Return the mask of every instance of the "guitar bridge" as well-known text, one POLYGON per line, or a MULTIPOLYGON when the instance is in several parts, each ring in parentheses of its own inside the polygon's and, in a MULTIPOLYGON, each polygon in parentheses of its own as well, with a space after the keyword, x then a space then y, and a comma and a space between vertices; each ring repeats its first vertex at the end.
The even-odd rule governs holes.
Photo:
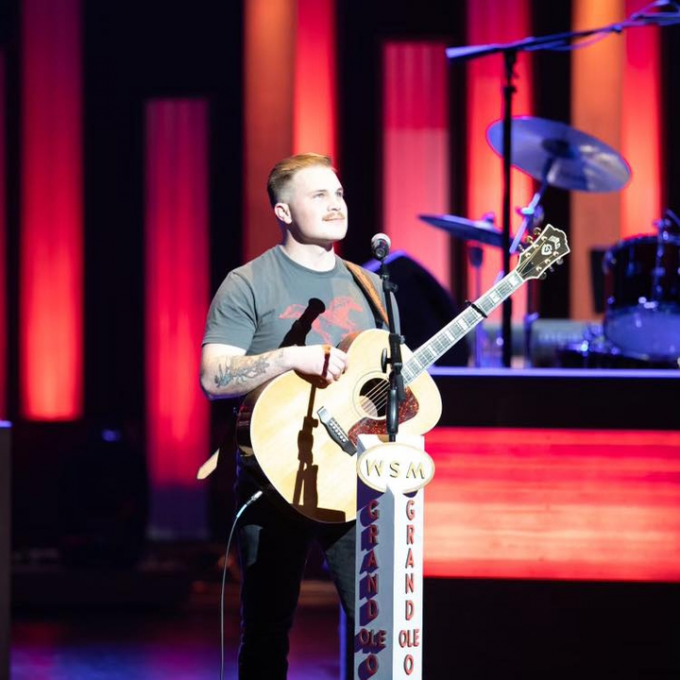
POLYGON ((357 452, 356 448, 340 425, 331 415, 325 407, 320 407, 317 412, 320 421, 324 426, 330 437, 343 451, 349 455, 353 455, 357 452))

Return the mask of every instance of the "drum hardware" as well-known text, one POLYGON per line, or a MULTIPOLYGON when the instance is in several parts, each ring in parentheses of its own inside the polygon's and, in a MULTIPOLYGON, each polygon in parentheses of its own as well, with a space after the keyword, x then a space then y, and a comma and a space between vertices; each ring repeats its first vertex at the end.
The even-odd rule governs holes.
MULTIPOLYGON (((631 173, 629 165, 615 150, 597 139, 564 123, 536 117, 523 116, 512 118, 511 135, 511 164, 540 182, 540 187, 527 207, 519 210, 524 219, 514 238, 510 251, 513 255, 526 230, 531 230, 542 215, 541 201, 548 186, 575 191, 603 192, 618 191, 629 181, 631 173)), ((524 359, 526 367, 531 366, 531 325, 538 319, 536 281, 531 281, 527 287, 527 310, 524 320, 526 345, 524 359)), ((505 120, 499 120, 490 126, 487 132, 488 142, 501 157, 505 151, 504 136, 505 120)))
POLYGON ((604 332, 604 326, 594 323, 584 326, 581 339, 573 339, 556 347, 555 356, 557 366, 564 368, 623 369, 680 369, 678 362, 669 359, 634 356, 624 351, 608 339, 604 332))
POLYGON ((680 221, 672 211, 666 210, 664 218, 653 222, 657 230, 657 235, 637 236, 619 241, 606 252, 603 261, 605 284, 606 306, 604 320, 605 335, 611 343, 629 356, 648 361, 675 362, 680 358, 680 229, 680 221))
POLYGON ((627 369, 651 369, 674 370, 680 369, 678 362, 669 359, 655 358, 644 358, 627 354, 611 343, 606 341, 599 343, 589 343, 581 342, 565 345, 557 349, 556 355, 558 368, 627 369))
MULTIPOLYGON (((630 180, 631 172, 628 163, 612 148, 601 141, 564 123, 541 118, 524 116, 513 118, 511 164, 542 183, 527 207, 518 210, 524 219, 514 238, 510 251, 513 255, 525 231, 534 229, 544 214, 540 204, 548 186, 575 191, 604 192, 618 191, 630 180)), ((531 339, 531 326, 538 318, 535 282, 531 281, 527 288, 527 312, 525 316, 525 337, 528 344, 531 339)), ((503 120, 491 124, 487 132, 487 139, 494 150, 501 156, 503 149, 503 120)), ((527 344, 525 352, 525 366, 531 366, 531 347, 527 344)))
POLYGON ((666 209, 664 213, 664 217, 654 221, 654 226, 660 231, 665 231, 680 235, 680 217, 677 216, 675 212, 670 209, 666 209))
MULTIPOLYGON (((567 50, 585 46, 584 39, 620 33, 628 28, 646 26, 667 26, 680 23, 680 8, 673 0, 668 11, 668 3, 654 2, 626 19, 593 29, 526 38, 512 42, 447 48, 446 55, 450 61, 464 61, 502 53, 503 59, 502 118, 498 126, 503 166, 502 228, 503 240, 503 272, 510 271, 511 166, 519 167, 541 181, 546 177, 549 184, 570 190, 599 191, 613 191, 622 188, 630 177, 630 168, 616 152, 600 142, 581 133, 573 135, 567 125, 558 135, 551 134, 561 125, 550 121, 541 135, 538 120, 527 118, 529 128, 538 131, 542 149, 550 159, 550 169, 546 171, 546 165, 535 167, 536 149, 534 144, 527 144, 529 153, 526 159, 520 158, 514 149, 516 133, 513 129, 517 123, 512 114, 513 95, 518 91, 514 84, 516 74, 515 67, 519 52, 534 52, 542 50, 567 50), (560 159, 559 163, 553 163, 553 159, 560 159)), ((509 368, 511 357, 511 300, 503 302, 503 365, 509 368)))
MULTIPOLYGON (((512 118, 512 164, 542 183, 528 205, 515 211, 523 217, 521 225, 510 241, 510 256, 521 250, 521 241, 526 233, 535 230, 543 219, 542 199, 549 186, 576 191, 603 192, 618 191, 629 181, 631 173, 629 165, 616 151, 599 140, 563 123, 535 117, 524 116, 512 118)), ((502 248, 504 233, 492 226, 493 220, 472 220, 454 215, 419 215, 420 219, 464 240, 502 248)), ((531 366, 531 326, 538 318, 535 281, 529 281, 527 287, 527 309, 524 319, 526 345, 524 355, 525 366, 531 366)), ((504 149, 503 133, 505 120, 499 120, 492 124, 487 131, 488 143, 501 156, 504 149)), ((481 252, 477 246, 468 249, 471 264, 475 269, 475 281, 480 280, 481 252)), ((481 365, 482 334, 475 341, 475 366, 481 365)))

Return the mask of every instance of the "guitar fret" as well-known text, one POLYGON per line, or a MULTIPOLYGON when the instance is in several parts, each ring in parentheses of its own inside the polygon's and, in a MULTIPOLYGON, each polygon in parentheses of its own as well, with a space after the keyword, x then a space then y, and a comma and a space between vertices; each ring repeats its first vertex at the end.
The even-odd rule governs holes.
POLYGON ((428 361, 428 364, 430 361, 434 362, 437 358, 437 354, 434 352, 428 347, 424 347, 424 349, 423 353, 425 357, 428 361))

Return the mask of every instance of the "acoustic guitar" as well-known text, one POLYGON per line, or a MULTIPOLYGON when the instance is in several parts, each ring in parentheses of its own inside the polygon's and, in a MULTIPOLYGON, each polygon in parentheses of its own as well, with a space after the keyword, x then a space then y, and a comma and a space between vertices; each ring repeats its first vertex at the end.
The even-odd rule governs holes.
MULTIPOLYGON (((271 485, 290 506, 307 518, 324 523, 339 523, 354 520, 356 513, 356 445, 359 434, 385 434, 389 373, 382 366, 381 355, 389 346, 389 334, 386 330, 372 329, 347 337, 340 346, 349 356, 347 370, 339 380, 329 385, 316 378, 289 371, 264 384, 246 396, 237 417, 236 440, 243 454, 254 456, 271 485)), ((439 391, 427 369, 529 279, 543 278, 551 266, 569 253, 566 234, 548 224, 519 257, 518 266, 415 351, 402 347, 402 373, 407 399, 399 405, 399 433, 422 435, 435 426, 441 415, 442 406, 439 391)))

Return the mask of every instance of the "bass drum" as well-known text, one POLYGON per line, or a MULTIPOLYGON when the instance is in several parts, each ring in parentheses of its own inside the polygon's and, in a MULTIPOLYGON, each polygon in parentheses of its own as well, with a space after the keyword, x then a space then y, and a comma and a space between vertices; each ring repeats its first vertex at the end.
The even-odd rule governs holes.
POLYGON ((605 253, 603 264, 605 279, 606 307, 603 327, 605 336, 610 342, 628 355, 648 359, 674 360, 680 357, 680 237, 663 231, 657 236, 641 236, 621 241, 605 253))

